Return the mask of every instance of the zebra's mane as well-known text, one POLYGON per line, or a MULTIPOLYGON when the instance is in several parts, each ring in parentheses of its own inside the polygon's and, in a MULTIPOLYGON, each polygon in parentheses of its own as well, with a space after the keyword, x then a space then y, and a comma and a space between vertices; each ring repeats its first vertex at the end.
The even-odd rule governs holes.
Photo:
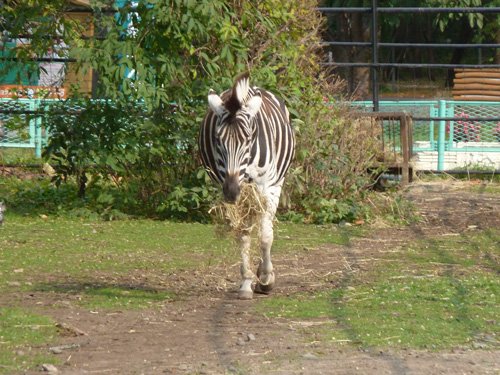
POLYGON ((249 73, 245 72, 236 78, 232 89, 227 93, 231 95, 224 101, 224 106, 230 113, 234 115, 240 108, 241 110, 242 105, 246 103, 248 99, 249 89, 249 73))

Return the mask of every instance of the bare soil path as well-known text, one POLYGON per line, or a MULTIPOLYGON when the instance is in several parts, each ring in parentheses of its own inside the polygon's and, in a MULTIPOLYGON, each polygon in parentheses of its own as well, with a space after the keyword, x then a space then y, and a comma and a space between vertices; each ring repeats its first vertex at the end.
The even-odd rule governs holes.
MULTIPOLYGON (((236 294, 238 269, 236 265, 211 269, 210 274, 184 273, 166 276, 161 282, 174 285, 182 299, 165 303, 162 307, 135 311, 89 311, 76 304, 75 296, 54 292, 48 300, 46 293, 19 296, 24 304, 51 316, 66 327, 60 355, 64 364, 58 366, 59 373, 68 374, 361 374, 500 374, 499 351, 458 349, 446 352, 361 350, 333 345, 316 338, 314 328, 329 323, 325 320, 294 321, 282 318, 268 319, 253 310, 255 301, 239 301, 236 294)), ((373 231, 371 237, 354 239, 349 246, 328 246, 313 252, 303 252, 292 257, 274 257, 280 280, 274 295, 284 296, 298 291, 317 290, 348 285, 352 272, 366 269, 385 252, 420 238, 458 233, 475 228, 500 228, 500 196, 466 191, 461 183, 420 183, 411 187, 407 194, 424 217, 424 222, 403 228, 383 227, 373 231)), ((274 298, 271 296, 257 296, 256 298, 274 298)))

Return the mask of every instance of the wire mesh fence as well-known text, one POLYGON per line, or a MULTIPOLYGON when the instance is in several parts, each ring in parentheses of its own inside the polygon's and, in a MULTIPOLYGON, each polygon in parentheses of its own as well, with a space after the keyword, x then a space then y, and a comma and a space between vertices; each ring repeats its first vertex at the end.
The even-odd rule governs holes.
MULTIPOLYGON (((413 118, 412 132, 411 136, 413 153, 437 152, 437 156, 432 169, 443 170, 445 152, 497 154, 500 161, 500 102, 481 102, 442 100, 431 100, 413 101, 404 100, 400 101, 380 101, 380 112, 401 112, 407 114, 413 118)), ((44 146, 50 137, 45 127, 44 119, 50 106, 54 104, 63 104, 62 111, 58 116, 70 115, 81 109, 78 103, 69 101, 62 102, 55 99, 6 99, 0 99, 0 147, 19 148, 32 148, 36 157, 40 157, 44 146)), ((384 143, 392 145, 397 152, 401 151, 399 127, 394 127, 391 119, 387 120, 381 119, 384 143)), ((371 101, 352 102, 353 111, 371 113, 373 105, 371 101)))
POLYGON ((500 118, 500 103, 491 104, 487 102, 455 102, 447 108, 449 117, 457 117, 461 120, 447 122, 446 127, 446 135, 450 148, 457 147, 466 142, 470 148, 471 146, 487 148, 490 147, 498 148, 500 145, 496 144, 500 141, 500 120, 484 121, 477 121, 473 118, 485 117, 484 118, 500 118))
MULTIPOLYGON (((446 150, 460 149, 464 147, 477 149, 483 151, 500 152, 500 102, 479 102, 444 100, 434 100, 430 101, 380 101, 380 112, 389 112, 402 111, 414 117, 413 129, 414 151, 430 151, 438 149, 439 140, 439 127, 444 124, 445 134, 443 140, 446 150)), ((354 109, 369 112, 372 108, 372 101, 353 102, 354 109)))

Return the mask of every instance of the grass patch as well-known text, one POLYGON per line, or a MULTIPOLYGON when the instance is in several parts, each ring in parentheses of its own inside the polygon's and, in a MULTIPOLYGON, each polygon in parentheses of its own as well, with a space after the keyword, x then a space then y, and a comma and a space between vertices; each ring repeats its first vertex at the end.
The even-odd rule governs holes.
MULTIPOLYGON (((37 274, 56 274, 75 275, 96 271, 103 271, 123 273, 133 270, 164 272, 188 268, 201 267, 223 261, 237 259, 239 255, 235 246, 230 238, 222 239, 216 238, 213 226, 195 223, 179 223, 149 220, 129 220, 110 222, 63 218, 59 217, 35 218, 7 215, 5 225, 0 228, 0 247, 4 250, 0 263, 0 277, 21 281, 28 281, 37 274)), ((275 245, 278 252, 291 251, 311 248, 324 244, 347 244, 351 236, 360 232, 355 229, 344 230, 334 226, 313 226, 283 223, 278 226, 275 245)))
POLYGON ((18 165, 34 163, 33 164, 40 164, 40 159, 35 157, 34 149, 30 148, 16 148, 0 147, 0 165, 5 164, 14 164, 18 165))
POLYGON ((489 334, 499 333, 493 324, 499 306, 495 296, 498 292, 498 285, 493 278, 482 275, 481 276, 458 280, 446 278, 402 280, 397 281, 379 282, 369 286, 359 287, 354 291, 332 293, 331 300, 333 306, 332 315, 337 319, 346 324, 346 334, 354 341, 361 342, 364 346, 375 347, 393 346, 407 348, 422 348, 439 349, 471 344, 476 336, 482 333, 489 334))
POLYGON ((46 281, 46 275, 56 279, 87 280, 97 273, 113 275, 114 278, 125 277, 131 272, 159 275, 177 270, 199 268, 236 258, 237 254, 229 240, 216 240, 212 226, 193 223, 189 224, 164 222, 149 220, 120 221, 112 222, 79 220, 56 217, 44 219, 8 216, 5 225, 1 228, 0 247, 3 251, 0 260, 0 291, 13 282, 28 287, 46 281))
POLYGON ((273 252, 276 253, 289 251, 293 252, 301 250, 307 250, 321 246, 328 245, 348 245, 353 237, 360 237, 367 231, 362 227, 353 226, 349 227, 340 227, 334 224, 328 225, 306 225, 287 222, 275 225, 275 240, 273 244, 273 252))
POLYGON ((54 323, 50 318, 28 312, 20 308, 12 308, 2 307, 0 310, 0 374, 11 374, 19 371, 31 369, 43 363, 56 363, 57 359, 47 353, 45 354, 36 348, 38 348, 54 340, 57 335, 57 330, 54 323))
POLYGON ((496 182, 492 182, 477 184, 472 185, 469 190, 472 192, 476 193, 485 194, 483 193, 490 194, 500 194, 500 176, 496 174, 496 182))
POLYGON ((443 275, 451 277, 481 272, 500 273, 500 230, 496 229, 488 229, 480 232, 467 232, 457 236, 449 236, 438 238, 432 238, 420 241, 408 247, 405 255, 408 261, 407 265, 411 267, 406 269, 407 272, 413 274, 422 274, 431 271, 439 273, 443 275))
POLYGON ((315 294, 299 294, 291 297, 260 300, 257 309, 272 317, 278 316, 293 319, 332 319, 338 323, 322 332, 324 339, 334 342, 349 342, 365 347, 390 347, 426 349, 441 349, 459 346, 480 347, 497 347, 500 330, 498 315, 500 304, 499 258, 500 230, 488 230, 483 232, 454 237, 423 240, 413 244, 409 249, 388 256, 389 262, 379 262, 368 272, 353 275, 348 284, 333 291, 325 291, 315 294))
MULTIPOLYGON (((220 239, 215 236, 214 226, 194 223, 179 223, 149 220, 95 221, 73 218, 55 217, 37 218, 14 215, 8 213, 5 223, 0 229, 0 292, 46 288, 70 285, 76 283, 77 292, 88 298, 93 294, 89 292, 95 289, 95 299, 102 292, 101 287, 119 287, 113 292, 118 301, 122 301, 121 293, 132 295, 142 289, 143 284, 118 285, 123 280, 130 280, 130 275, 147 275, 152 279, 180 270, 205 269, 210 266, 239 260, 239 250, 230 238, 220 239)), ((342 229, 335 226, 311 226, 296 224, 281 223, 277 226, 275 247, 276 253, 306 251, 323 244, 347 244, 351 236, 360 231, 354 228, 342 229)), ((145 299, 155 297, 151 295, 145 299)))
POLYGON ((151 307, 155 303, 163 302, 174 298, 174 294, 163 291, 158 291, 151 289, 138 289, 110 286, 112 287, 97 287, 89 288, 85 294, 89 297, 82 303, 89 308, 95 308, 114 309, 118 308, 135 309, 147 307, 151 307))

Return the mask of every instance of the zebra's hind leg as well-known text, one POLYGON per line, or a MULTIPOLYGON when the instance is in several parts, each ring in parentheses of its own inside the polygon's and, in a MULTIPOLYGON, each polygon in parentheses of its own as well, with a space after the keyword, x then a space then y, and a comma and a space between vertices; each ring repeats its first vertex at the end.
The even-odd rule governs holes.
POLYGON ((266 212, 263 217, 261 231, 261 246, 262 258, 257 271, 257 277, 258 281, 255 290, 257 292, 267 294, 274 288, 275 277, 273 267, 271 260, 271 249, 274 237, 273 232, 274 209, 270 212, 266 212))
POLYGON ((239 240, 242 259, 241 270, 240 268, 242 280, 238 294, 238 298, 246 300, 254 298, 253 297, 252 283, 254 279, 254 275, 250 267, 250 248, 251 240, 250 233, 244 233, 240 236, 239 240))

